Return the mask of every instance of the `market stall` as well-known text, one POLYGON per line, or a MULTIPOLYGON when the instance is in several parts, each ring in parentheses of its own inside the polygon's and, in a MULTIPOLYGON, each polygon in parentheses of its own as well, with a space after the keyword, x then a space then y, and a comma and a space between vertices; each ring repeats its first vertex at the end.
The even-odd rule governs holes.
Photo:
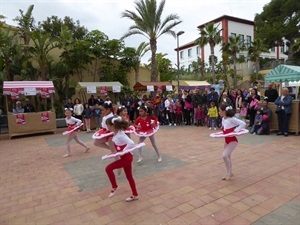
MULTIPOLYGON (((282 86, 287 87, 291 86, 293 85, 297 87, 296 96, 295 100, 293 100, 292 105, 292 112, 289 123, 289 132, 294 132, 298 134, 300 130, 300 104, 298 96, 299 88, 300 87, 295 85, 300 82, 300 66, 280 65, 279 65, 271 71, 265 76, 265 81, 270 83, 271 82, 278 82, 279 92, 281 91, 282 86)), ((278 130, 278 126, 276 112, 275 114, 276 105, 272 102, 270 102, 269 105, 273 113, 273 116, 271 117, 270 126, 271 130, 278 130)))
POLYGON ((56 132, 56 115, 54 110, 53 102, 54 86, 52 81, 4 81, 3 86, 3 93, 6 97, 6 101, 7 115, 9 135, 10 137, 24 135, 39 133, 52 132, 56 132), (36 95, 40 95, 42 99, 51 98, 51 110, 49 111, 36 112, 26 113, 13 113, 13 105, 9 108, 8 101, 14 102, 19 100, 28 96, 34 96, 36 95), (7 97, 10 96, 10 98, 7 97))
MULTIPOLYGON (((105 101, 105 97, 108 96, 112 99, 113 102, 116 102, 116 95, 121 92, 121 88, 124 86, 119 82, 117 81, 114 82, 78 82, 78 84, 76 88, 76 91, 78 91, 80 98, 83 102, 88 102, 88 98, 92 95, 94 95, 96 99, 98 97, 96 96, 101 96, 105 101)), ((91 120, 91 129, 95 129, 96 127, 96 123, 93 117, 91 120)), ((82 127, 83 130, 86 130, 85 122, 83 118, 84 125, 82 127)))
MULTIPOLYGON (((209 90, 211 85, 211 84, 205 81, 188 80, 179 80, 179 89, 182 90, 194 90, 194 89, 209 90)), ((172 84, 177 86, 178 85, 178 81, 173 81, 172 84)))
POLYGON ((137 91, 165 91, 163 90, 169 91, 173 91, 174 89, 174 85, 173 85, 169 82, 159 82, 143 81, 139 81, 141 82, 137 82, 133 87, 134 90, 137 91))

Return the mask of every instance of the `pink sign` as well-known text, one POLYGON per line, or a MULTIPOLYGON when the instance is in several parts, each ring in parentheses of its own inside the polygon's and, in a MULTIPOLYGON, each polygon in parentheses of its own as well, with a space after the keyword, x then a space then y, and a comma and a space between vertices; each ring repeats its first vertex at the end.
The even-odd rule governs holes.
POLYGON ((49 114, 48 112, 41 112, 41 119, 42 123, 46 123, 50 121, 49 114))
POLYGON ((106 96, 107 94, 107 88, 105 87, 100 87, 100 92, 101 94, 106 96))
POLYGON ((18 99, 19 97, 19 89, 17 88, 11 88, 11 99, 18 99))
POLYGON ((47 88, 41 88, 41 97, 44 98, 49 98, 49 89, 47 88))
POLYGON ((16 114, 16 121, 17 125, 24 125, 25 123, 25 114, 16 114))

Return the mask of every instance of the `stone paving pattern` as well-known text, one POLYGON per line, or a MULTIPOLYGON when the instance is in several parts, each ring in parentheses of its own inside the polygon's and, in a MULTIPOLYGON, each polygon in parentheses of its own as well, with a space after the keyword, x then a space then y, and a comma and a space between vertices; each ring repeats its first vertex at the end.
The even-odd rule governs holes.
MULTIPOLYGON (((90 152, 86 154, 80 145, 72 144, 72 157, 66 158, 61 157, 65 152, 66 137, 61 134, 65 129, 59 129, 57 134, 48 134, 17 137, 9 140, 7 134, 0 134, 0 225, 42 225, 46 224, 65 225, 100 225, 104 224, 119 225, 135 224, 140 225, 186 225, 215 225, 219 224, 230 225, 296 225, 300 224, 300 166, 300 137, 292 135, 288 137, 277 136, 273 133, 268 136, 246 135, 239 137, 239 145, 232 155, 234 178, 230 181, 224 181, 220 179, 225 173, 225 167, 221 157, 224 140, 208 138, 211 131, 203 127, 184 126, 180 127, 162 127, 156 135, 156 141, 164 159, 160 164, 148 138, 143 152, 144 160, 140 165, 136 163, 137 157, 134 158, 133 169, 140 199, 132 202, 123 201, 132 194, 123 172, 117 179, 120 188, 113 198, 107 198, 111 188, 104 169, 109 162, 99 159, 108 151, 93 146, 91 135, 80 131, 79 136, 91 146, 90 152)), ((137 142, 137 137, 133 136, 133 140, 137 142)))

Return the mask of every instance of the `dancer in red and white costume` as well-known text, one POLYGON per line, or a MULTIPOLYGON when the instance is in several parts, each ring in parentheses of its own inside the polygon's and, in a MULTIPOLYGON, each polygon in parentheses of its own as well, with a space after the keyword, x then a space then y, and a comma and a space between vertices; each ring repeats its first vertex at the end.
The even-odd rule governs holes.
MULTIPOLYGON (((234 132, 238 132, 245 128, 246 127, 246 123, 245 122, 234 117, 235 113, 235 111, 232 107, 227 104, 221 104, 219 108, 219 114, 222 118, 222 130, 224 134, 226 134, 234 132)), ((232 166, 231 155, 233 151, 237 146, 238 142, 238 140, 235 136, 231 136, 229 137, 225 137, 224 151, 223 152, 222 157, 224 161, 226 168, 227 171, 225 175, 222 179, 225 180, 230 180, 233 175, 232 170, 232 166)))
POLYGON ((112 103, 110 102, 105 102, 102 106, 102 112, 103 116, 101 125, 102 127, 100 130, 96 131, 93 135, 93 139, 95 139, 94 144, 95 146, 103 148, 110 149, 112 153, 114 151, 114 147, 112 141, 113 134, 110 130, 109 132, 106 122, 107 119, 114 116, 113 111, 112 103))
POLYGON ((132 195, 125 200, 129 202, 135 200, 139 198, 134 179, 132 173, 132 167, 133 155, 131 154, 130 149, 135 149, 136 146, 132 140, 126 135, 124 131, 128 128, 129 124, 126 120, 118 116, 119 117, 111 117, 106 120, 107 128, 114 133, 112 140, 115 148, 113 153, 124 151, 129 151, 129 152, 123 155, 117 160, 113 162, 106 167, 106 172, 112 185, 112 189, 108 197, 114 196, 118 188, 114 172, 115 169, 119 169, 123 168, 128 181, 132 191, 132 195))
POLYGON ((129 123, 129 127, 125 130, 125 132, 130 139, 130 134, 134 132, 135 128, 133 125, 130 125, 130 119, 128 115, 127 108, 124 106, 119 106, 116 112, 117 115, 123 118, 129 123))
MULTIPOLYGON (((157 117, 153 116, 149 107, 143 105, 139 107, 139 114, 140 116, 136 119, 134 124, 135 128, 134 134, 135 133, 138 137, 139 135, 139 143, 142 143, 148 136, 150 140, 152 145, 156 152, 158 157, 158 162, 161 162, 162 160, 160 153, 155 141, 154 134, 158 131, 159 127, 159 123, 157 117)), ((137 162, 139 163, 143 160, 141 152, 142 152, 142 148, 138 149, 139 158, 137 162)))
POLYGON ((72 109, 66 108, 65 110, 65 114, 66 118, 65 118, 67 126, 68 126, 68 131, 64 132, 64 134, 69 134, 66 143, 67 147, 67 151, 65 155, 63 155, 63 157, 67 157, 71 156, 71 149, 70 143, 73 139, 80 145, 84 147, 85 147, 86 151, 85 150, 86 154, 88 152, 90 148, 78 138, 78 130, 81 125, 82 125, 82 121, 72 116, 72 109))

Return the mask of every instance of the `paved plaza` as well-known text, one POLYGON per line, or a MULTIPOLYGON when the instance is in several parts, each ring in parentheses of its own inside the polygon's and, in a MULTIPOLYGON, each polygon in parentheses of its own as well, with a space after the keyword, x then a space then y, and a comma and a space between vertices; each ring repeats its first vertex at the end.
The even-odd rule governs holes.
MULTIPOLYGON (((146 225, 222 225, 300 225, 300 136, 291 135, 287 137, 277 136, 273 133, 267 136, 245 135, 239 137, 239 144, 232 156, 234 177, 229 182, 220 179, 225 173, 225 166, 221 157, 224 139, 209 138, 210 131, 203 127, 188 126, 176 127, 162 126, 156 135, 156 142, 162 154, 163 161, 159 162, 148 138, 143 151, 144 159, 141 164, 136 163, 137 157, 134 158, 133 171, 140 198, 132 203, 124 200, 132 194, 123 172, 117 179, 120 188, 113 198, 107 198, 111 188, 104 168, 110 161, 102 161, 100 157, 108 151, 93 146, 92 133, 79 132, 79 137, 91 146, 90 153, 85 153, 81 146, 72 143, 72 157, 64 158, 66 137, 61 134, 66 129, 59 129, 56 134, 46 134, 17 137, 9 140, 7 134, 0 134, 0 225, 71 225, 75 224, 86 225, 125 225, 129 224, 146 225)), ((137 142, 137 137, 133 136, 133 140, 137 142)))

